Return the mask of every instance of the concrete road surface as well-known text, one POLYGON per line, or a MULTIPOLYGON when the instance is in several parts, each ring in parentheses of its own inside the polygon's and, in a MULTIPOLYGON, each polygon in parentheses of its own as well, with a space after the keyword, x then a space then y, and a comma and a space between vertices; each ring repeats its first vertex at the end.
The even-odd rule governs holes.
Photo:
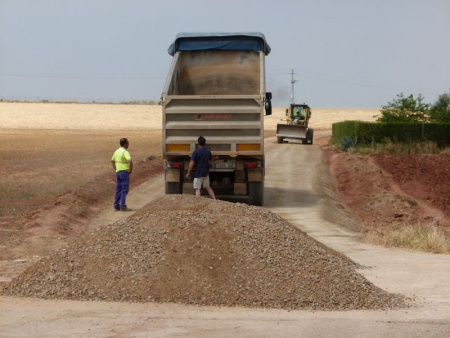
MULTIPOLYGON (((275 138, 266 139, 267 167, 265 190, 265 206, 326 245, 346 255, 366 268, 359 271, 376 285, 390 292, 400 293, 415 299, 416 307, 393 311, 346 311, 328 312, 292 311, 264 309, 199 307, 170 304, 144 304, 27 299, 0 297, 0 337, 234 337, 446 337, 450 337, 450 256, 418 253, 363 244, 358 239, 358 235, 329 221, 338 216, 341 221, 345 219, 331 193, 325 169, 321 162, 322 151, 317 145, 277 144, 275 138)), ((128 200, 129 206, 137 209, 163 194, 163 178, 159 177, 131 191, 128 200)), ((92 223, 93 227, 115 221, 132 213, 115 213, 112 208, 102 212, 92 223)))

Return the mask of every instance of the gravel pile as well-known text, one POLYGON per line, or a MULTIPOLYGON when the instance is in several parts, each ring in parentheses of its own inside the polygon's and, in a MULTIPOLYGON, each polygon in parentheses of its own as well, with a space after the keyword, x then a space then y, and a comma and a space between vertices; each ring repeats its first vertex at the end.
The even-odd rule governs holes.
POLYGON ((127 219, 90 231, 53 256, 39 261, 9 283, 2 293, 11 295, 80 300, 96 300, 138 302, 168 302, 201 305, 327 310, 376 309, 398 308, 406 306, 403 296, 388 293, 376 287, 355 270, 358 266, 352 261, 317 242, 275 214, 263 208, 184 195, 167 195, 148 204, 127 219))

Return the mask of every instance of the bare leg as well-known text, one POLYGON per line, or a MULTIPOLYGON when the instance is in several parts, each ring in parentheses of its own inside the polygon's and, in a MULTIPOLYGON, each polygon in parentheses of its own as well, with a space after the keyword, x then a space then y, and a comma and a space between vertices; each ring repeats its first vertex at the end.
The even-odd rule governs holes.
POLYGON ((195 195, 198 197, 202 196, 201 195, 201 189, 195 189, 195 195))
POLYGON ((215 196, 214 192, 211 187, 205 187, 205 188, 209 194, 212 199, 216 199, 215 196))

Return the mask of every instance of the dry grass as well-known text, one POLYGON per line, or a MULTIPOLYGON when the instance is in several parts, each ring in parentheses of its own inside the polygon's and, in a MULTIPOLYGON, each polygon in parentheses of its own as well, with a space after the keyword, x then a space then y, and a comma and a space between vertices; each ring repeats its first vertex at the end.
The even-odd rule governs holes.
POLYGON ((436 253, 450 254, 450 238, 446 232, 435 226, 429 225, 418 224, 416 225, 408 225, 395 229, 390 229, 372 230, 366 233, 366 240, 370 243, 380 244, 389 247, 396 247, 409 249, 426 252, 436 253))
POLYGON ((439 154, 443 151, 437 145, 436 143, 428 141, 427 142, 409 143, 395 143, 389 140, 383 144, 378 144, 374 146, 374 153, 401 154, 407 154, 411 155, 426 154, 439 154))

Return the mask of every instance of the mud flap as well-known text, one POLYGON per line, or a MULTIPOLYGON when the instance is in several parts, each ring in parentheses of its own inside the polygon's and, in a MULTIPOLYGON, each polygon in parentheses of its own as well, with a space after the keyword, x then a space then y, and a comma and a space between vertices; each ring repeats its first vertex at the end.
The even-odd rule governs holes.
POLYGON ((249 203, 250 205, 261 206, 263 205, 264 197, 264 182, 249 182, 248 185, 249 203))

